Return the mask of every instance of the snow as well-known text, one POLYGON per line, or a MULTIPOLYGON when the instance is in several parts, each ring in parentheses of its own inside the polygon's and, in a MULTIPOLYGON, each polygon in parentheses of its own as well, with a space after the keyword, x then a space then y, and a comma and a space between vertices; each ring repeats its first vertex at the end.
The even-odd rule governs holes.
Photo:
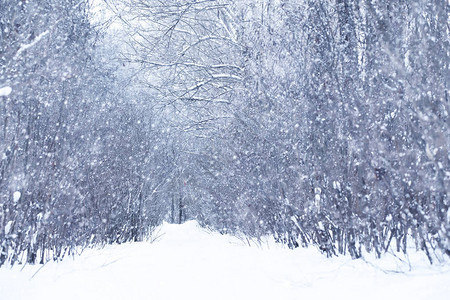
POLYGON ((10 95, 12 91, 12 88, 8 86, 5 87, 1 88, 0 89, 0 97, 4 96, 6 97, 10 95))
POLYGON ((13 193, 13 201, 16 203, 20 200, 21 194, 19 191, 17 191, 13 193))
POLYGON ((4 229, 5 235, 8 235, 12 226, 14 222, 12 221, 8 221, 8 222, 5 227, 4 229))
POLYGON ((345 299, 443 299, 450 294, 450 266, 448 261, 431 266, 427 261, 425 255, 411 251, 408 263, 401 261, 392 254, 385 255, 380 261, 368 256, 365 260, 352 260, 348 257, 327 258, 313 248, 290 250, 267 239, 260 244, 238 238, 210 232, 200 228, 194 220, 181 225, 163 224, 153 235, 154 243, 145 242, 106 246, 102 249, 87 249, 80 256, 57 263, 51 261, 45 265, 4 267, 0 269, 0 294, 2 299, 345 299), (410 271, 410 263, 414 266, 410 271))
POLYGON ((13 59, 15 60, 19 58, 22 53, 30 48, 31 48, 41 41, 45 36, 49 34, 50 31, 48 29, 37 36, 31 43, 25 44, 21 44, 20 48, 19 49, 15 55, 13 59))

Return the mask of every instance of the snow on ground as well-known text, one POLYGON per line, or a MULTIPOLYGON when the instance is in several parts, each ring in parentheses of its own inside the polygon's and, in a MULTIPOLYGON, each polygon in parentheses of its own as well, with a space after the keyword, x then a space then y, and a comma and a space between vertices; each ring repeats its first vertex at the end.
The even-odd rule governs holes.
POLYGON ((259 246, 252 242, 250 248, 246 242, 234 237, 212 233, 200 228, 194 220, 181 225, 162 224, 157 233, 158 237, 154 243, 144 242, 108 246, 102 249, 87 249, 78 257, 70 258, 58 263, 50 262, 43 266, 20 266, 0 268, 0 299, 179 299, 370 299, 448 299, 450 292, 450 262, 430 266, 423 254, 412 252, 408 258, 414 267, 409 271, 409 264, 403 263, 392 255, 387 255, 381 259, 352 260, 348 257, 327 258, 313 248, 290 250, 270 241, 265 241, 259 246))

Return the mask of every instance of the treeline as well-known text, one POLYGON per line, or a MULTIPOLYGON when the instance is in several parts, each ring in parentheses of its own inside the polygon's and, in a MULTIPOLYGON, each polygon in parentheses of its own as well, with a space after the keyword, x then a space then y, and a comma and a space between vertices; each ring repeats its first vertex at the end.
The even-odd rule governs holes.
POLYGON ((390 248, 406 251, 408 236, 412 236, 418 248, 428 253, 437 248, 449 253, 449 158, 448 47, 447 4, 442 1, 383 1, 298 1, 291 0, 231 1, 170 1, 162 4, 157 1, 128 1, 127 6, 130 18, 127 24, 133 31, 134 47, 125 57, 148 71, 148 86, 156 91, 157 97, 178 109, 187 125, 177 134, 182 141, 178 155, 183 161, 181 189, 174 192, 189 216, 223 232, 241 232, 255 237, 272 233, 279 241, 294 246, 314 244, 329 255, 346 253, 359 258, 363 249, 380 254, 390 248))
POLYGON ((0 95, 0 263, 37 262, 60 258, 89 245, 141 240, 163 220, 179 223, 192 218, 221 232, 242 233, 255 238, 269 234, 292 247, 315 245, 328 256, 347 253, 356 258, 365 250, 379 254, 391 248, 406 252, 409 236, 431 259, 433 249, 450 253, 449 146, 448 97, 449 51, 446 1, 422 0, 323 1, 273 0, 105 1, 121 30, 107 30, 92 23, 87 1, 41 1, 37 3, 0 0, 0 88, 11 87, 11 92, 0 95))
POLYGON ((10 91, 0 96, 0 264, 22 262, 33 263, 62 258, 91 245, 142 239, 152 227, 161 221, 159 215, 155 216, 144 201, 143 194, 161 177, 149 179, 157 170, 158 161, 166 159, 157 151, 150 150, 157 139, 153 132, 150 115, 144 111, 144 107, 136 105, 141 96, 137 94, 130 100, 117 73, 119 63, 113 60, 112 49, 104 46, 103 28, 91 25, 88 1, 30 1, 0 0, 0 87, 10 91))

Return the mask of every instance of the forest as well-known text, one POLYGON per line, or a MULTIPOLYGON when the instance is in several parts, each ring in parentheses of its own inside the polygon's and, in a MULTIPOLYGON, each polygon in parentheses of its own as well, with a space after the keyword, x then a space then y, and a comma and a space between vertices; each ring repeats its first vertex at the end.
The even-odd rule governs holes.
POLYGON ((443 0, 291 0, 0 0, 0 265, 24 263, 36 264, 65 258, 84 248, 143 240, 162 222, 177 223, 193 220, 214 231, 245 236, 256 241, 267 235, 292 248, 313 246, 328 256, 347 255, 358 259, 365 251, 380 256, 389 249, 405 252, 411 243, 432 261, 434 251, 450 256, 450 191, 449 54, 449 3, 443 0))

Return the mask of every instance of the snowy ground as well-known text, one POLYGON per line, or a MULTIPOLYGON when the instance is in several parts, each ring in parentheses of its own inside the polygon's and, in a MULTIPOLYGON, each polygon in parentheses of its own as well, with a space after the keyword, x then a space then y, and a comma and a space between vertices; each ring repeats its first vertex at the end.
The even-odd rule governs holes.
POLYGON ((110 246, 100 250, 86 250, 81 256, 58 263, 49 263, 44 266, 21 266, 0 269, 0 299, 170 299, 361 299, 450 299, 450 262, 431 267, 421 253, 411 253, 409 259, 414 266, 410 272, 408 263, 402 263, 389 254, 382 259, 352 260, 347 257, 328 259, 313 248, 290 250, 268 241, 259 247, 253 244, 250 248, 247 243, 235 238, 205 231, 192 221, 181 225, 164 224, 159 231, 159 237, 155 243, 138 243, 110 246))

